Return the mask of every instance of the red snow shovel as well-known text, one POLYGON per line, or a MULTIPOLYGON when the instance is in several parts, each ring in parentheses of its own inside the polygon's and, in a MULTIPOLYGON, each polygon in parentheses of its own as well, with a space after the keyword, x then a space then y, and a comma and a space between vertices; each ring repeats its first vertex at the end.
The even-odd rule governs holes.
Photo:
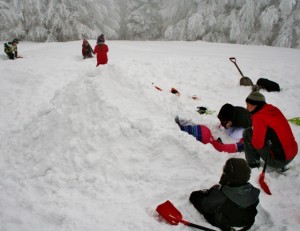
POLYGON ((230 59, 229 57, 230 61, 234 63, 242 77, 240 80, 240 85, 243 86, 253 86, 253 83, 249 77, 244 76, 242 72, 238 66, 236 62, 236 58, 234 57, 230 57, 230 59))
POLYGON ((271 149, 272 144, 271 141, 268 140, 268 148, 269 146, 268 152, 264 165, 263 170, 260 175, 259 178, 259 182, 262 189, 263 189, 266 194, 271 195, 272 195, 270 190, 268 186, 265 181, 265 173, 267 164, 271 149))
POLYGON ((167 201, 159 205, 156 209, 157 212, 167 221, 171 224, 174 225, 178 225, 179 222, 185 225, 207 231, 217 231, 212 229, 211 229, 201 226, 191 223, 182 219, 182 215, 176 208, 168 199, 167 201))

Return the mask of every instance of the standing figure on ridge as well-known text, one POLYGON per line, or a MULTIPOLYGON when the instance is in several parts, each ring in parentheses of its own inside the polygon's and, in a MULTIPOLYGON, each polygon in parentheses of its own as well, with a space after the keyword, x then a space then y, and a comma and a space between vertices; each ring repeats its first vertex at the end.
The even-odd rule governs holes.
POLYGON ((108 60, 107 53, 109 50, 108 46, 105 43, 105 39, 103 34, 102 34, 98 37, 97 42, 97 44, 94 49, 94 53, 97 54, 97 63, 96 67, 100 65, 102 65, 107 64, 108 60))

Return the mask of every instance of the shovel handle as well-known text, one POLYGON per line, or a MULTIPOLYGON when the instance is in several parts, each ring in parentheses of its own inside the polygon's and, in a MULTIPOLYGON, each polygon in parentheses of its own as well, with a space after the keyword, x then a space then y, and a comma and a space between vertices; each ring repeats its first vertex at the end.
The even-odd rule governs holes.
POLYGON ((261 186, 261 187, 268 195, 272 195, 272 194, 268 186, 265 181, 265 173, 268 161, 269 158, 272 145, 271 141, 269 140, 267 141, 268 149, 268 150, 266 158, 264 165, 263 170, 260 175, 259 178, 259 182, 261 186))
POLYGON ((200 230, 209 231, 216 231, 216 230, 201 226, 191 223, 190 222, 188 226, 200 229, 200 230))
POLYGON ((267 165, 268 160, 270 155, 272 144, 273 143, 269 140, 267 141, 268 149, 268 150, 266 158, 263 169, 263 171, 261 172, 265 173, 267 165))
POLYGON ((236 58, 235 57, 231 57, 229 58, 231 62, 236 63, 236 58))
POLYGON ((244 77, 243 73, 241 71, 236 62, 236 58, 234 57, 230 57, 229 60, 234 63, 242 77, 244 77))
POLYGON ((183 220, 180 221, 180 222, 187 226, 188 226, 202 230, 207 231, 215 231, 217 230, 211 229, 206 227, 191 223, 187 221, 183 220))

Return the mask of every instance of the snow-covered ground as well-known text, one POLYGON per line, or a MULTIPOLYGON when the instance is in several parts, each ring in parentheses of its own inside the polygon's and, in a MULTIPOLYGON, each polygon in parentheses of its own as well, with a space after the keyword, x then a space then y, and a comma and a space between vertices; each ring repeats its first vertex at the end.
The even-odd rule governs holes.
MULTIPOLYGON (((109 51, 109 64, 96 68, 96 59, 81 60, 81 40, 63 43, 38 43, 20 42, 18 51, 25 58, 12 61, 7 59, 3 52, 0 57, 0 231, 31 231, 35 230, 50 231, 65 231, 120 230, 125 231, 156 230, 192 230, 184 225, 172 226, 161 219, 155 210, 158 205, 169 199, 179 209, 185 219, 194 223, 212 228, 187 200, 192 191, 210 187, 219 181, 225 161, 232 156, 244 158, 244 153, 230 154, 216 152, 210 144, 204 145, 180 130, 174 120, 176 115, 211 128, 214 136, 221 137, 224 143, 233 142, 218 126, 217 112, 225 102, 245 107, 245 99, 250 92, 250 87, 239 86, 240 74, 228 58, 234 56, 243 73, 255 82, 262 77, 279 82, 282 92, 263 92, 268 102, 279 107, 288 119, 300 115, 300 104, 299 95, 300 51, 295 49, 196 42, 150 42, 108 41, 109 51), (196 112, 197 106, 204 106, 216 111, 211 115, 201 115, 196 112), (168 92, 173 87, 180 91, 180 98, 168 92), (161 87, 164 91, 155 90, 155 85, 161 87), (199 100, 192 100, 192 95, 197 95, 199 100)), ((299 230, 300 220, 300 167, 300 160, 297 156, 286 173, 281 174, 271 169, 267 170, 266 180, 273 194, 269 196, 261 191, 256 221, 251 230, 299 230)), ((261 168, 253 170, 250 182, 259 188, 258 178, 261 168)), ((300 127, 291 124, 296 140, 300 145, 300 127)), ((90 41, 91 45, 95 46, 95 41, 90 41)))

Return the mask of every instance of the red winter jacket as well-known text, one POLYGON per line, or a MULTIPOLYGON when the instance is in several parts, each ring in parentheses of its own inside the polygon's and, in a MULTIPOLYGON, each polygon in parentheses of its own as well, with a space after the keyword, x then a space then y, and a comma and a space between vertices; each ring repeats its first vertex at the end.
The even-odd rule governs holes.
POLYGON ((278 159, 283 159, 278 156, 285 154, 284 155, 286 160, 289 160, 296 156, 298 151, 298 146, 288 122, 280 110, 276 107, 270 104, 265 104, 259 111, 255 112, 252 116, 252 121, 253 131, 252 144, 255 149, 262 149, 265 144, 265 139, 270 139, 272 143, 273 158, 278 159), (276 149, 278 150, 283 149, 284 153, 276 153, 276 149), (271 130, 273 132, 267 132, 271 130), (266 135, 269 136, 271 137, 266 137, 266 135))
POLYGON ((108 60, 107 53, 109 50, 107 45, 105 44, 97 44, 94 49, 94 53, 97 54, 97 66, 101 64, 107 64, 108 60))

